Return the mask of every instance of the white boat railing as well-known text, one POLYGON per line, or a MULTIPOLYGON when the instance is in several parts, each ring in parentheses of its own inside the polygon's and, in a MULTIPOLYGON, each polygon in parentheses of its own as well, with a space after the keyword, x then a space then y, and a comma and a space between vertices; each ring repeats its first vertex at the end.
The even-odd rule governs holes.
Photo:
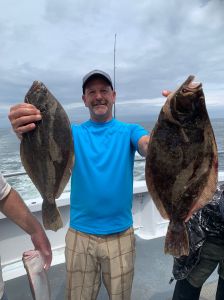
POLYGON ((25 172, 20 172, 6 173, 2 173, 5 178, 15 177, 23 175, 27 175, 28 174, 24 171, 25 172))
MULTIPOLYGON (((24 171, 20 171, 22 172, 18 172, 4 173, 3 171, 2 175, 3 174, 5 178, 15 177, 20 176, 26 175, 28 174, 24 171)), ((145 158, 143 157, 138 157, 136 158, 135 158, 134 162, 146 161, 145 160, 145 158)))
MULTIPOLYGON (((26 274, 21 260, 23 252, 32 249, 33 246, 28 235, 21 229, 8 219, 2 214, 0 214, 0 237, 1 235, 0 251, 2 258, 3 276, 5 281, 26 274)), ((140 181, 134 181, 133 196, 133 217, 134 227, 136 235, 143 239, 152 239, 163 236, 165 235, 167 228, 168 222, 162 219, 149 194, 144 180, 140 181)), ((56 232, 51 231, 47 231, 47 235, 51 243, 53 252, 53 258, 52 265, 56 265, 64 262, 65 235, 69 226, 70 208, 70 191, 65 191, 56 202, 61 214, 64 226, 64 227, 56 232)), ((34 199, 26 200, 26 204, 39 221, 42 223, 42 216, 41 212, 42 206, 42 200, 40 196, 34 199)), ((27 175, 25 172, 16 172, 14 173, 3 174, 6 178, 27 175)))

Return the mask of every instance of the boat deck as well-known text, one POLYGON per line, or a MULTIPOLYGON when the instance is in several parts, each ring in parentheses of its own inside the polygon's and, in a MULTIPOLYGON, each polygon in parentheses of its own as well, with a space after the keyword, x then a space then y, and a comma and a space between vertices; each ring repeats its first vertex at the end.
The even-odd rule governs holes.
MULTIPOLYGON (((171 284, 168 283, 172 275, 172 264, 173 260, 171 256, 163 254, 164 237, 150 240, 144 240, 136 237, 136 259, 134 283, 133 284, 132 300, 172 300, 172 293, 175 285, 175 281, 171 284)), ((48 273, 52 292, 52 300, 60 300, 64 299, 65 281, 65 264, 60 264, 51 267, 48 273)), ((9 300, 28 300, 32 299, 27 278, 26 276, 22 276, 15 279, 10 280, 6 282, 6 290, 9 300)), ((218 276, 216 270, 208 280, 202 290, 200 300, 215 300, 215 295, 218 276)), ((108 297, 104 287, 102 286, 97 300, 107 300, 108 297)))

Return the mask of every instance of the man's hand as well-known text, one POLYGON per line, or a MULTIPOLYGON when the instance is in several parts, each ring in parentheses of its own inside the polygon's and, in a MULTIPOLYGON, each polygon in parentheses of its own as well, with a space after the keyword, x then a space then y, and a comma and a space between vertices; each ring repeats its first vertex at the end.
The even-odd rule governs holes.
POLYGON ((35 122, 41 120, 41 116, 40 112, 34 105, 26 103, 22 103, 11 107, 10 110, 8 117, 11 123, 13 129, 19 138, 21 139, 23 133, 33 130, 36 127, 35 122))
POLYGON ((47 270, 48 270, 51 264, 52 259, 52 255, 51 246, 49 241, 43 229, 42 229, 37 232, 32 234, 31 235, 31 239, 35 248, 35 250, 39 250, 44 258, 45 264, 44 268, 47 270))

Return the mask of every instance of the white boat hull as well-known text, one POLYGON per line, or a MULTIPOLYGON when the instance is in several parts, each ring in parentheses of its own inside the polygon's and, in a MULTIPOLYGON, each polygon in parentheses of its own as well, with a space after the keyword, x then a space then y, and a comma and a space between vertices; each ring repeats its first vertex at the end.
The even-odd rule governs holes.
MULTIPOLYGON (((1 239, 0 250, 2 262, 3 278, 6 281, 20 276, 25 274, 25 270, 22 261, 22 256, 23 252, 32 249, 33 246, 28 235, 24 233, 21 229, 4 216, 5 215, 0 214, 0 233, 1 239)), ((157 238, 165 235, 167 229, 168 221, 163 219, 162 218, 156 208, 147 190, 145 181, 135 181, 134 186, 133 215, 135 232, 137 236, 143 239, 148 239, 146 240, 157 238)), ((69 224, 69 205, 70 201, 69 198, 70 192, 65 192, 57 201, 57 205, 59 208, 63 219, 64 227, 56 232, 51 231, 47 231, 47 234, 51 242, 53 253, 53 258, 52 265, 60 264, 64 262, 64 257, 65 237, 69 224)), ((41 197, 37 199, 31 199, 30 201, 26 202, 30 209, 42 224, 41 211, 41 206, 42 202, 41 197)))

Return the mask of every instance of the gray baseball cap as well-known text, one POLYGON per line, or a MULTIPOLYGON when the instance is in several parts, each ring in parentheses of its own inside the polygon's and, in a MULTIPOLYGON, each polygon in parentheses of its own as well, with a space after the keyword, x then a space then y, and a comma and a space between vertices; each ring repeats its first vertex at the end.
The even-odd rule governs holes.
POLYGON ((92 70, 83 77, 83 82, 82 86, 83 92, 84 95, 85 88, 87 83, 91 78, 96 77, 101 77, 107 81, 111 87, 113 91, 113 86, 111 78, 107 73, 101 70, 92 70))

